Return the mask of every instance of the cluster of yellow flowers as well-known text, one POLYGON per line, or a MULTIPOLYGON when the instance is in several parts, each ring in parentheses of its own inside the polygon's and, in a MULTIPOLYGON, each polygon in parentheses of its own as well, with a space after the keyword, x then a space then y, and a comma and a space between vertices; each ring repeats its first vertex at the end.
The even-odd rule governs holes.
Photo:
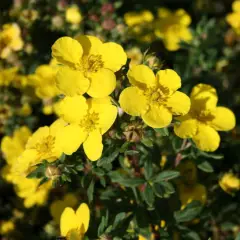
POLYGON ((239 36, 240 32, 240 1, 238 0, 233 2, 232 7, 233 12, 229 14, 226 16, 226 20, 228 23, 239 36))
POLYGON ((169 51, 175 51, 179 49, 181 41, 190 42, 192 39, 192 34, 188 26, 191 24, 191 18, 189 14, 183 9, 179 9, 174 12, 168 9, 164 8, 159 8, 157 11, 157 17, 158 18, 154 19, 154 15, 149 11, 133 12, 126 13, 124 17, 125 22, 127 25, 131 34, 135 37, 141 41, 145 42, 149 42, 153 41, 156 37, 162 39, 165 46, 169 51))
POLYGON ((2 69, 0 69, 0 86, 4 86, 5 87, 10 85, 14 80, 16 76, 18 69, 19 68, 13 67, 12 68, 2 69))
POLYGON ((19 197, 24 199, 24 207, 29 208, 36 204, 41 205, 45 204, 49 191, 51 187, 51 182, 45 183, 39 187, 40 179, 29 179, 24 175, 18 174, 18 171, 16 171, 17 166, 18 158, 22 153, 24 151, 26 142, 31 135, 31 131, 25 126, 24 126, 14 131, 13 136, 4 136, 1 143, 1 150, 7 163, 7 164, 3 169, 1 174, 5 180, 13 184, 16 193, 19 197))
MULTIPOLYGON (((39 128, 28 140, 25 150, 18 159, 21 172, 27 173, 31 167, 45 160, 52 162, 58 159, 62 153, 69 155, 77 151, 82 143, 84 151, 89 159, 93 161, 97 160, 101 157, 103 148, 102 136, 113 124, 117 116, 117 107, 113 105, 109 96, 114 90, 116 86, 116 78, 115 73, 126 63, 127 57, 121 46, 113 42, 103 43, 97 38, 92 36, 78 36, 77 38, 63 37, 57 40, 52 47, 52 55, 59 66, 46 65, 40 66, 32 77, 37 85, 36 92, 39 97, 52 97, 61 93, 66 96, 58 103, 58 113, 60 118, 51 125, 39 128), (83 97, 86 92, 90 97, 83 97)), ((174 114, 178 122, 174 124, 174 131, 180 138, 192 138, 198 148, 204 151, 215 151, 219 146, 220 138, 217 132, 231 130, 235 125, 235 116, 228 108, 216 106, 218 98, 215 89, 209 85, 199 84, 193 88, 190 99, 187 95, 177 90, 181 87, 181 79, 176 72, 170 69, 160 70, 155 74, 147 65, 135 65, 126 73, 132 86, 128 87, 121 92, 119 99, 120 107, 127 113, 133 116, 140 116, 147 125, 153 128, 162 128, 170 125, 174 114)))
MULTIPOLYGON (((81 35, 74 39, 70 37, 62 37, 55 42, 52 47, 52 54, 53 60, 47 65, 40 65, 33 74, 28 77, 38 97, 44 100, 50 100, 59 95, 65 96, 57 103, 57 111, 59 118, 49 126, 40 127, 33 135, 27 127, 23 127, 15 131, 12 137, 6 136, 2 140, 1 149, 8 164, 2 173, 3 177, 14 185, 17 195, 24 199, 24 206, 30 207, 36 204, 44 204, 47 198, 51 182, 45 183, 39 187, 39 180, 25 178, 35 167, 35 165, 44 161, 53 162, 60 158, 62 154, 70 155, 77 151, 82 143, 85 154, 89 160, 95 161, 101 158, 103 149, 102 136, 109 130, 116 120, 118 109, 109 95, 114 91, 117 85, 116 73, 127 63, 127 55, 120 45, 112 42, 104 43, 96 37, 81 35)), ((181 86, 181 77, 172 69, 160 70, 155 74, 151 68, 142 64, 133 64, 128 71, 127 76, 131 85, 120 92, 119 101, 121 109, 128 114, 135 117, 140 117, 147 126, 154 128, 163 128, 173 124, 175 134, 181 138, 191 138, 199 149, 205 151, 214 151, 219 147, 220 137, 217 131, 227 131, 235 128, 235 115, 227 108, 217 106, 218 99, 216 91, 211 85, 199 84, 194 87, 189 97, 178 90, 181 86), (177 122, 172 123, 173 116, 177 122)), ((58 224, 60 220, 61 235, 69 239, 81 239, 88 228, 89 220, 89 210, 87 204, 81 204, 76 213, 71 207, 76 206, 76 201, 72 197, 70 202, 64 198, 51 206, 51 212, 54 219, 58 224)), ((186 27, 192 22, 183 10, 178 10, 174 14, 164 9, 159 9, 160 22, 170 18, 176 25, 172 28, 163 30, 162 26, 156 31, 164 36, 175 34, 178 40, 170 40, 172 36, 164 40, 166 45, 174 51, 178 47, 179 39, 183 39, 181 33, 191 36, 186 27), (180 29, 181 34, 176 33, 176 29, 180 29)), ((206 191, 205 187, 193 180, 193 184, 188 185, 184 183, 179 185, 179 190, 182 207, 194 199, 206 203, 206 191)), ((14 68, 1 71, 0 80, 1 85, 7 85, 12 81, 12 77, 16 72, 14 68)), ((131 24, 135 25, 139 18, 135 16, 131 24)), ((147 20, 152 18, 147 13, 143 13, 147 20)), ((227 185, 222 180, 222 186, 227 185)))
POLYGON ((0 58, 5 59, 14 51, 18 51, 22 49, 24 44, 22 39, 21 36, 21 32, 19 26, 15 23, 9 24, 11 23, 7 24, 4 24, 2 28, 2 31, 0 31, 0 58))

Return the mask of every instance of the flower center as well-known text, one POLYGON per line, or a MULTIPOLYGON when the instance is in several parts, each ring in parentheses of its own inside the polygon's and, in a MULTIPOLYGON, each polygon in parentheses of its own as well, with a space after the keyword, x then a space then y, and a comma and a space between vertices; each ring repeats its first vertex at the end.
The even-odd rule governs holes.
POLYGON ((79 229, 72 229, 67 233, 66 238, 66 240, 82 240, 83 236, 82 231, 79 229))
POLYGON ((53 148, 54 148, 55 141, 55 137, 54 137, 50 135, 46 137, 42 140, 42 142, 41 143, 37 143, 35 147, 38 153, 42 155, 45 154, 51 153, 53 148))
POLYGON ((88 113, 80 123, 80 126, 84 128, 86 132, 90 132, 96 129, 97 125, 98 125, 99 117, 98 113, 92 112, 94 113, 88 113))
POLYGON ((208 122, 212 121, 215 117, 214 113, 212 111, 205 109, 206 110, 198 109, 192 109, 191 108, 190 113, 192 116, 200 121, 205 123, 208 122))
POLYGON ((85 74, 86 76, 88 72, 93 73, 99 72, 97 71, 102 68, 103 68, 104 64, 103 59, 102 61, 102 56, 99 54, 95 55, 94 54, 87 56, 83 57, 82 63, 83 71, 85 74))
POLYGON ((147 97, 148 101, 152 103, 163 104, 165 103, 168 97, 169 93, 168 89, 165 89, 161 87, 157 87, 159 88, 148 88, 148 89, 144 91, 144 95, 147 97))

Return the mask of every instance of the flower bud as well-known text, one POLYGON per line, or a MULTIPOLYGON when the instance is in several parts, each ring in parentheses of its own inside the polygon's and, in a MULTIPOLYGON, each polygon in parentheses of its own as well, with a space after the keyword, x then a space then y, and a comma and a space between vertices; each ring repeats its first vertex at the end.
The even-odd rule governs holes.
POLYGON ((61 171, 55 166, 48 166, 45 172, 45 175, 47 178, 54 179, 60 176, 61 175, 61 171))

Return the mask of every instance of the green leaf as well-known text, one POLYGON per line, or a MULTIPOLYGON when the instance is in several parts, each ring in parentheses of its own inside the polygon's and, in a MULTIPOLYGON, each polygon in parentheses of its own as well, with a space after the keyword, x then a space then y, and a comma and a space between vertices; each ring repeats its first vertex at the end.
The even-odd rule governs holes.
POLYGON ((99 168, 94 168, 92 169, 94 173, 98 176, 100 176, 100 177, 105 175, 105 171, 103 169, 99 168))
POLYGON ((104 157, 97 161, 97 166, 102 166, 106 164, 110 164, 112 162, 117 158, 119 154, 119 150, 114 151, 111 155, 107 156, 109 157, 104 157))
POLYGON ((59 159, 62 164, 65 160, 66 158, 66 156, 63 152, 59 159))
POLYGON ((170 195, 171 194, 175 193, 175 189, 172 184, 173 183, 167 182, 160 182, 159 184, 163 187, 166 193, 170 195))
POLYGON ((155 176, 153 181, 156 182, 158 182, 170 180, 176 178, 180 176, 180 173, 177 171, 171 170, 168 170, 164 171, 160 173, 156 176, 155 176))
POLYGON ((144 175, 147 180, 148 180, 152 177, 153 173, 153 166, 151 160, 148 158, 147 158, 144 163, 144 175))
POLYGON ((87 190, 87 194, 89 202, 90 204, 92 202, 93 198, 94 188, 95 182, 92 178, 92 180, 87 190))
POLYGON ((103 200, 110 200, 115 197, 117 196, 117 192, 112 188, 110 188, 106 190, 102 192, 101 191, 100 199, 103 200))
POLYGON ((201 170, 205 172, 212 173, 210 172, 214 172, 214 170, 211 164, 207 161, 202 161, 201 163, 197 164, 197 167, 201 170))
POLYGON ((139 151, 133 150, 127 150, 129 151, 125 151, 125 155, 133 156, 134 155, 138 155, 139 153, 139 151))
POLYGON ((140 178, 123 178, 119 183, 123 185, 123 186, 130 187, 136 187, 140 185, 145 183, 145 180, 140 178))
POLYGON ((106 182, 105 177, 100 177, 99 180, 100 180, 100 184, 105 188, 106 186, 106 182))
POLYGON ((219 154, 213 154, 201 151, 199 151, 199 155, 203 156, 207 158, 211 158, 214 159, 219 160, 224 158, 224 156, 219 154))
POLYGON ((81 171, 85 168, 84 167, 83 165, 80 165, 76 166, 76 168, 77 171, 81 171))
POLYGON ((126 216, 126 213, 124 212, 119 213, 117 214, 113 223, 113 227, 112 225, 113 229, 112 227, 113 231, 117 226, 118 228, 118 226, 123 220, 126 216))
POLYGON ((168 128, 155 128, 154 130, 162 136, 169 136, 169 133, 168 128))
POLYGON ((190 203, 182 210, 174 212, 174 217, 177 223, 186 222, 188 222, 192 220, 198 216, 201 212, 203 208, 201 202, 197 201, 193 201, 190 203))
POLYGON ((201 240, 201 239, 197 233, 193 231, 190 231, 182 235, 183 239, 190 240, 201 240))
POLYGON ((105 225, 106 227, 105 222, 105 217, 104 215, 101 219, 101 221, 98 227, 98 237, 99 237, 104 233, 105 225))
POLYGON ((121 173, 117 171, 113 171, 108 174, 112 181, 112 182, 116 182, 124 186, 129 187, 135 187, 140 185, 144 183, 145 181, 144 179, 140 178, 130 178, 127 176, 121 174, 121 173))
POLYGON ((143 195, 145 202, 151 207, 152 207, 155 199, 152 188, 149 184, 147 184, 144 190, 143 195))
POLYGON ((153 185, 153 189, 156 196, 162 198, 167 198, 172 194, 176 191, 175 190, 173 186, 170 182, 159 182, 161 183, 156 183, 153 185))
POLYGON ((153 147, 153 141, 151 139, 147 138, 143 138, 141 141, 145 146, 149 147, 153 147))
POLYGON ((67 175, 66 174, 62 174, 61 177, 64 182, 69 181, 67 182, 71 182, 71 178, 67 175))
POLYGON ((127 151, 128 147, 130 144, 130 142, 125 142, 121 147, 119 151, 121 153, 125 153, 123 152, 127 151))
POLYGON ((47 177, 43 177, 45 178, 42 178, 38 186, 40 186, 45 183, 49 180, 47 177))
POLYGON ((36 169, 27 175, 27 178, 41 178, 45 176, 45 171, 46 167, 43 165, 39 165, 41 166, 36 167, 36 169))

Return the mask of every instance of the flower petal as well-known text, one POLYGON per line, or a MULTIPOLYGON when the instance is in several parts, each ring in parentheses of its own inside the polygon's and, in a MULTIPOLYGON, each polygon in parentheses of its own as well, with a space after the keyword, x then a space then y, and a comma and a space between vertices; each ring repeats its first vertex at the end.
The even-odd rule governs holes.
POLYGON ((151 105, 149 110, 143 115, 142 116, 143 121, 149 126, 155 128, 162 128, 167 126, 171 123, 172 119, 172 115, 168 109, 161 105, 160 106, 155 104, 153 105, 151 105))
POLYGON ((188 113, 190 109, 191 101, 190 103, 190 98, 185 94, 181 92, 177 91, 167 100, 167 108, 175 115, 184 115, 188 113))
POLYGON ((193 136, 193 140, 199 149, 203 151, 207 151, 212 152, 216 150, 219 146, 220 142, 220 137, 216 130, 209 126, 204 124, 198 124, 198 130, 195 136, 193 136))
POLYGON ((103 148, 102 140, 102 136, 98 130, 94 130, 96 131, 91 132, 86 140, 83 144, 84 151, 87 156, 91 161, 95 161, 97 160, 101 157, 103 148))
POLYGON ((192 106, 193 108, 197 110, 202 109, 210 110, 216 108, 216 106, 218 99, 217 93, 215 87, 214 89, 211 85, 203 84, 197 84, 192 90, 190 97, 191 98, 192 106))
POLYGON ((95 55, 100 53, 102 45, 103 45, 102 41, 98 38, 93 36, 85 35, 80 35, 74 38, 81 44, 81 45, 83 49, 83 54, 85 55, 89 55, 93 54, 95 55))
POLYGON ((135 87, 128 87, 122 91, 119 98, 119 102, 121 107, 124 111, 130 115, 135 116, 139 116, 143 114, 147 111, 148 106, 146 97, 144 96, 142 91, 139 88, 135 87))
POLYGON ((51 124, 50 129, 50 135, 51 135, 55 136, 59 130, 60 131, 61 131, 63 127, 67 125, 67 123, 62 119, 57 119, 56 121, 51 124))
POLYGON ((89 89, 90 83, 89 79, 85 78, 82 72, 70 68, 66 66, 62 66, 59 70, 56 77, 56 84, 59 90, 63 92, 64 94, 68 96, 81 95, 83 94, 89 89))
POLYGON ((13 165, 11 170, 17 175, 26 176, 29 172, 30 167, 41 162, 39 156, 38 152, 34 149, 26 149, 18 158, 15 164, 13 165))
POLYGON ((86 99, 82 96, 78 96, 70 97, 66 96, 59 104, 59 113, 60 115, 66 122, 71 123, 79 123, 86 114, 87 114, 88 106, 86 102, 86 99))
POLYGON ((87 92, 91 97, 100 98, 106 97, 107 96, 111 94, 114 90, 116 86, 116 77, 113 71, 110 71, 112 70, 101 68, 103 69, 99 69, 96 73, 92 73, 90 76, 91 81, 90 86, 90 87, 87 92))
POLYGON ((28 139, 28 141, 26 145, 26 148, 29 149, 34 148, 37 143, 43 141, 41 140, 48 136, 49 136, 50 130, 51 129, 47 126, 42 127, 38 128, 36 132, 34 132, 32 136, 28 139))
POLYGON ((78 220, 79 228, 83 227, 81 226, 83 225, 84 234, 86 232, 87 232, 89 224, 90 218, 90 211, 88 205, 86 203, 82 203, 78 208, 76 212, 76 213, 78 220))
POLYGON ((133 66, 128 72, 127 75, 131 84, 141 88, 144 89, 151 86, 155 86, 157 83, 155 76, 153 72, 148 66, 144 65, 135 65, 137 66, 133 66))
POLYGON ((65 208, 61 216, 60 223, 61 236, 66 236, 68 232, 72 229, 76 229, 78 225, 78 220, 76 215, 73 209, 68 207, 66 208, 65 208))
POLYGON ((127 58, 127 56, 124 50, 121 45, 117 44, 113 42, 107 42, 109 43, 104 43, 101 48, 103 61, 104 63, 104 68, 107 68, 115 72, 119 70, 120 70, 121 67, 126 64, 127 58))
POLYGON ((82 47, 77 40, 75 40, 70 37, 62 37, 55 41, 55 42, 52 47, 52 57, 56 58, 58 62, 68 66, 72 67, 77 63, 79 63, 83 53, 83 51, 82 47))
POLYGON ((110 97, 105 97, 107 98, 100 98, 98 99, 90 98, 87 100, 89 107, 89 112, 93 112, 98 113, 99 116, 98 125, 100 129, 101 134, 104 134, 113 124, 117 116, 117 107, 113 105, 112 105, 110 97))
POLYGON ((240 11, 240 1, 235 1, 232 3, 232 7, 233 11, 239 13, 240 11))
POLYGON ((163 87, 164 88, 168 89, 171 93, 174 92, 181 87, 181 79, 179 75, 173 70, 169 69, 165 69, 167 70, 162 70, 158 71, 156 75, 159 85, 163 87))
POLYGON ((180 124, 176 123, 174 126, 174 131, 177 136, 184 139, 185 138, 191 138, 197 133, 198 123, 196 119, 193 119, 189 117, 190 118, 186 118, 186 120, 183 120, 180 124))
POLYGON ((215 117, 211 122, 210 124, 215 130, 220 131, 227 131, 231 130, 235 127, 236 123, 236 119, 234 113, 229 109, 225 107, 217 107, 215 113, 215 117))
POLYGON ((85 140, 87 136, 87 133, 81 128, 76 124, 71 124, 67 126, 62 128, 62 130, 57 133, 55 141, 56 148, 61 149, 61 151, 68 155, 70 155, 75 152, 77 151, 77 150, 80 146, 85 140))

